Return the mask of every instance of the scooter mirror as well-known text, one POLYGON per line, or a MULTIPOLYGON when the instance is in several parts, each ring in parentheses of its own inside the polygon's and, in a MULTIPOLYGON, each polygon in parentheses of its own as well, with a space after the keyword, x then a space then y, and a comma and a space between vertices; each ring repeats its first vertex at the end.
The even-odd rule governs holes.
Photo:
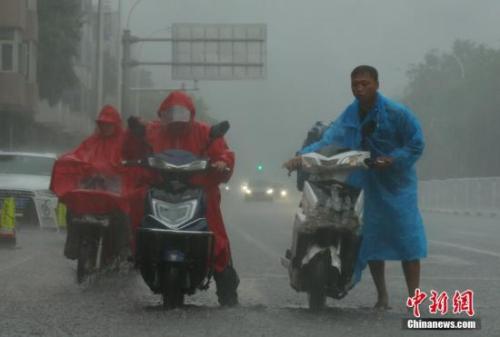
POLYGON ((211 127, 210 132, 210 137, 212 140, 218 138, 222 137, 226 134, 230 127, 230 125, 228 121, 223 121, 211 127))

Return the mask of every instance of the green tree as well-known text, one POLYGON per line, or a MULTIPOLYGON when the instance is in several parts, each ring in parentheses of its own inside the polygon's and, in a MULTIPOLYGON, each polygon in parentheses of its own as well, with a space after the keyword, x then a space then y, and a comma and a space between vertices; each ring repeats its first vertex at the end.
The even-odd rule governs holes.
POLYGON ((423 178, 437 178, 487 176, 497 175, 500 170, 500 156, 497 147, 497 133, 496 126, 500 124, 500 96, 497 91, 500 86, 500 51, 466 40, 456 40, 450 52, 430 51, 425 57, 423 62, 412 66, 408 71, 409 81, 404 100, 419 116, 426 136, 426 152, 420 164, 423 178), (484 155, 493 149, 492 156, 484 155))
POLYGON ((80 0, 43 0, 38 2, 39 32, 38 65, 38 78, 40 97, 47 100, 52 105, 58 102, 65 91, 75 88, 78 84, 78 80, 73 67, 74 58, 78 55, 80 36, 81 22, 80 0))

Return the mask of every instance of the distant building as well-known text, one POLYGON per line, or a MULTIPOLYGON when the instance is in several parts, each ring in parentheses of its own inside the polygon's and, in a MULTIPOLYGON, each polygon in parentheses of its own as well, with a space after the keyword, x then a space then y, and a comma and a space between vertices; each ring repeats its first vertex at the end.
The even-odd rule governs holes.
MULTIPOLYGON (((82 24, 79 52, 74 61, 74 69, 79 82, 76 87, 65 91, 57 104, 51 106, 44 100, 40 100, 38 95, 37 74, 38 21, 37 2, 42 0, 0 0, 0 149, 19 149, 63 151, 79 142, 85 136, 92 132, 95 126, 94 121, 100 107, 96 106, 97 96, 96 83, 97 61, 97 22, 98 18, 96 4, 94 0, 80 0, 82 24)), ((120 21, 116 5, 109 0, 103 0, 104 23, 103 28, 104 78, 104 103, 118 104, 118 80, 120 40, 120 21)))
POLYGON ((38 99, 38 90, 36 78, 38 31, 37 4, 36 0, 1 0, 0 5, 0 117, 2 121, 0 125, 0 148, 11 148, 17 143, 22 142, 28 137, 26 126, 31 124, 36 110, 38 99))
MULTIPOLYGON (((96 53, 96 38, 97 32, 95 28, 96 15, 95 10, 92 5, 92 0, 80 0, 80 7, 82 22, 78 54, 74 61, 74 70, 79 82, 76 87, 65 92, 57 104, 50 106, 47 101, 43 100, 39 102, 39 111, 35 118, 36 122, 50 128, 58 131, 57 137, 66 137, 81 138, 91 132, 94 127, 95 108, 95 78, 96 69, 95 65, 96 53)), ((64 146, 72 146, 73 141, 68 143, 64 146)))

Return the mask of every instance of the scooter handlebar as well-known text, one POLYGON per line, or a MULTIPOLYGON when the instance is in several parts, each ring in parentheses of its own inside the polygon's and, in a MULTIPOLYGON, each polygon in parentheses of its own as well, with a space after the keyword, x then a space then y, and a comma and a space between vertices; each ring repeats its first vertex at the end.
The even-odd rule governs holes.
POLYGON ((124 166, 128 167, 139 166, 143 165, 144 162, 143 159, 138 159, 140 160, 125 160, 121 161, 121 164, 124 166))
MULTIPOLYGON (((226 166, 223 170, 224 173, 228 173, 232 171, 229 167, 226 166)), ((217 167, 213 164, 212 164, 209 166, 213 169, 217 169, 217 167)))

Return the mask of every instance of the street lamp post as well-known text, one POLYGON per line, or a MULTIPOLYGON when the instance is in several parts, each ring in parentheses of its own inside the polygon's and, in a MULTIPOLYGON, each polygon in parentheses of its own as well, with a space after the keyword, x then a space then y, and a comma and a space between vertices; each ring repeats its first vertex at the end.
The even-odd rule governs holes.
POLYGON ((135 9, 143 0, 137 0, 134 4, 129 11, 127 18, 126 24, 126 28, 128 31, 129 27, 130 19, 132 14, 135 9))

